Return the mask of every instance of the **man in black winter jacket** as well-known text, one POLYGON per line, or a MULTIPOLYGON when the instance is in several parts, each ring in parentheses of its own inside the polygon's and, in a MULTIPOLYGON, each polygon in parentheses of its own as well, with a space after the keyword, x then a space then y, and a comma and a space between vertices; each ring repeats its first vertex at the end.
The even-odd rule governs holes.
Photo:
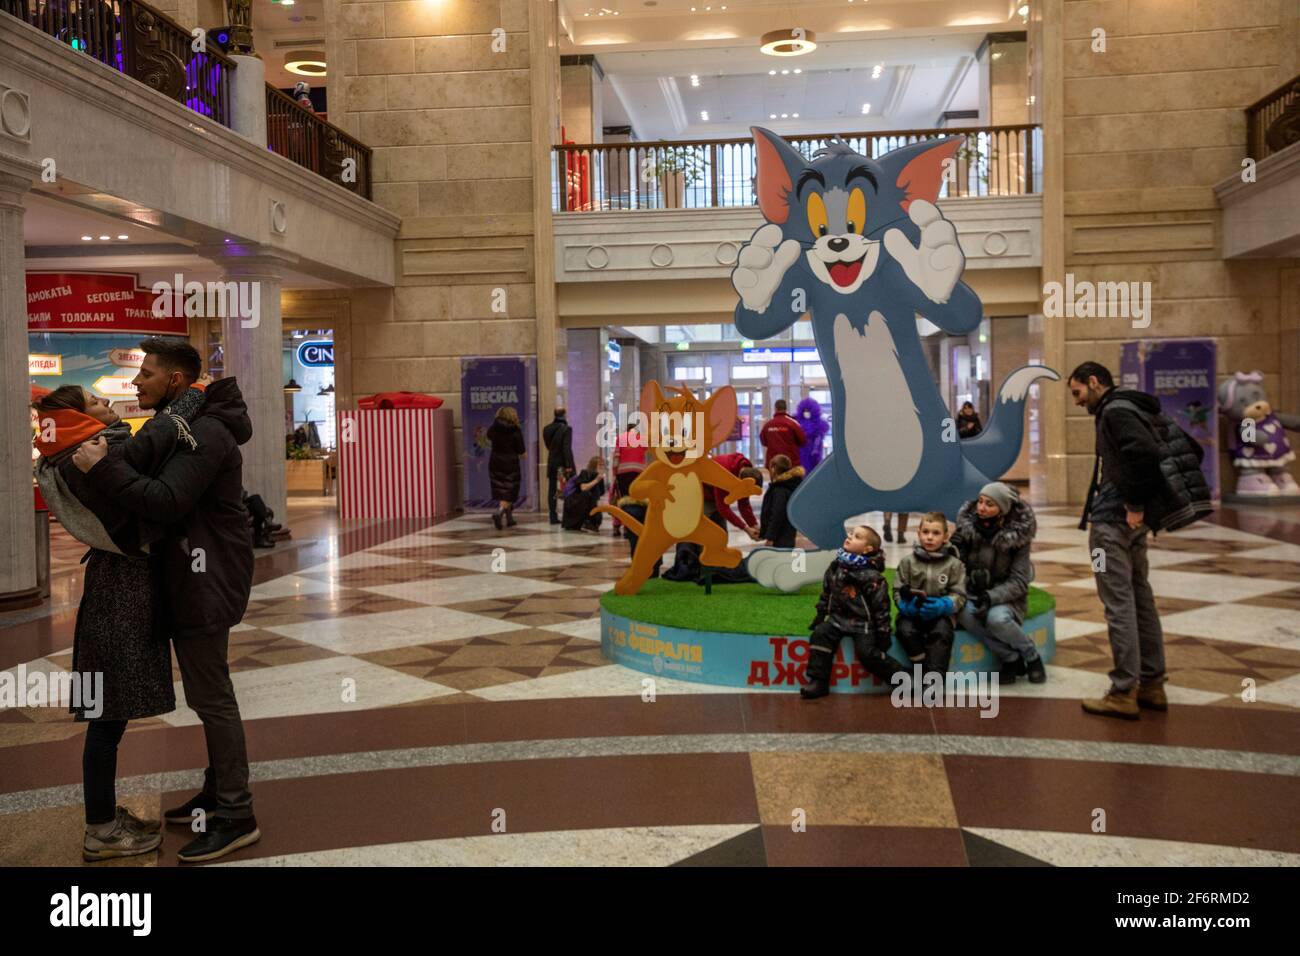
POLYGON ((849 636, 853 641, 857 660, 866 670, 887 684, 892 674, 905 669, 887 654, 891 640, 891 603, 889 586, 884 576, 884 558, 878 533, 866 526, 859 526, 851 530, 824 576, 823 593, 817 604, 816 617, 812 624, 809 657, 806 668, 807 684, 800 690, 803 699, 814 699, 828 695, 835 654, 842 639, 849 636))
POLYGON ((556 407, 553 420, 543 430, 543 440, 548 453, 547 462, 548 491, 547 498, 551 524, 559 524, 561 520, 558 513, 557 490, 575 469, 572 446, 572 429, 567 420, 565 407, 556 407))
MULTIPOLYGON (((252 540, 243 498, 241 445, 252 436, 252 425, 235 379, 223 379, 208 386, 203 409, 194 419, 176 451, 155 478, 137 472, 120 456, 104 457, 103 450, 85 445, 73 462, 124 509, 168 526, 168 535, 151 548, 151 562, 163 612, 158 624, 160 633, 172 638, 188 705, 199 715, 204 727, 209 759, 203 790, 181 806, 164 812, 166 822, 190 826, 196 816, 205 820, 205 829, 178 853, 181 862, 199 862, 220 857, 260 839, 248 785, 249 774, 243 727, 227 662, 229 630, 241 620, 248 602, 253 572, 252 540)), ((164 414, 170 403, 199 377, 200 355, 185 342, 149 338, 140 344, 146 355, 135 381, 141 406, 164 414)), ((161 417, 154 417, 141 431, 162 425, 161 417)))
POLYGON ((1166 710, 1163 632, 1148 575, 1148 530, 1159 529, 1168 504, 1161 464, 1164 454, 1149 417, 1160 413, 1159 400, 1141 391, 1116 388, 1110 371, 1098 363, 1085 362, 1071 374, 1068 385, 1076 403, 1096 417, 1096 458, 1083 518, 1090 527, 1089 542, 1098 594, 1104 606, 1114 666, 1110 674, 1111 688, 1103 698, 1081 702, 1086 713, 1138 720, 1141 707, 1166 710))

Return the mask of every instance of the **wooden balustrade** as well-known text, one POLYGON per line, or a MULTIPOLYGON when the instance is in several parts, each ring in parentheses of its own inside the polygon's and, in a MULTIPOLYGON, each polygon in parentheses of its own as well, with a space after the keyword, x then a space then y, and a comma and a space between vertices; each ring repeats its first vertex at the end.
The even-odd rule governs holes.
POLYGON ((367 199, 371 196, 371 150, 357 140, 273 87, 266 86, 268 147, 273 151, 367 199))

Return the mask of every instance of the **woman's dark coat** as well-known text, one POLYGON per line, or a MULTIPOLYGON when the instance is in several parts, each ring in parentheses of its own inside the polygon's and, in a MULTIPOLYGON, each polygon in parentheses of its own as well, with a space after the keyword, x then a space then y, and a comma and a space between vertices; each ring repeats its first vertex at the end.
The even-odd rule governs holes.
POLYGON ((514 503, 520 496, 521 474, 520 458, 526 451, 523 435, 519 427, 497 418, 489 428, 486 436, 491 444, 491 453, 489 461, 489 475, 493 500, 514 503))

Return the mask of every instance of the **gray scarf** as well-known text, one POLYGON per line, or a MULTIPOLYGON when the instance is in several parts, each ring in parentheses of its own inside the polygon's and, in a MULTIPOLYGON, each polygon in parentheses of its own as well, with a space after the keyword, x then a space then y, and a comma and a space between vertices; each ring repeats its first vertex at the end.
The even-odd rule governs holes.
MULTIPOLYGON (((95 549, 118 554, 123 553, 114 543, 100 521, 71 491, 59 471, 59 466, 74 454, 78 445, 63 450, 50 457, 42 456, 37 465, 36 476, 41 493, 50 510, 68 533, 81 542, 95 549)), ((111 449, 131 437, 131 428, 126 422, 118 422, 102 430, 96 437, 103 437, 111 449)))

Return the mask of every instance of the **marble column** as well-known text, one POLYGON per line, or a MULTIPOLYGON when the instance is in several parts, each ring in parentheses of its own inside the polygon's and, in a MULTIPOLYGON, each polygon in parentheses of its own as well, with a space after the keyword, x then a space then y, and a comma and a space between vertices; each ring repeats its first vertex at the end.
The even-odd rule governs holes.
POLYGON ((234 75, 231 93, 232 128, 262 148, 268 145, 265 64, 259 57, 235 54, 231 56, 237 65, 234 75))
POLYGON ((32 478, 32 434, 28 407, 30 403, 27 362, 28 346, 23 223, 24 213, 23 198, 40 172, 40 166, 27 160, 0 153, 0 406, 4 414, 0 435, 0 611, 39 604, 41 599, 37 585, 32 478))
POLYGON ((237 283, 242 301, 258 304, 254 315, 225 314, 221 316, 226 377, 236 377, 253 423, 253 436, 241 449, 243 453, 243 484, 248 493, 261 495, 267 506, 275 511, 277 521, 288 528, 287 495, 285 469, 285 404, 282 360, 283 338, 281 314, 281 295, 284 270, 297 260, 270 249, 233 245, 218 249, 201 248, 199 254, 216 262, 223 269, 222 283, 237 283))

